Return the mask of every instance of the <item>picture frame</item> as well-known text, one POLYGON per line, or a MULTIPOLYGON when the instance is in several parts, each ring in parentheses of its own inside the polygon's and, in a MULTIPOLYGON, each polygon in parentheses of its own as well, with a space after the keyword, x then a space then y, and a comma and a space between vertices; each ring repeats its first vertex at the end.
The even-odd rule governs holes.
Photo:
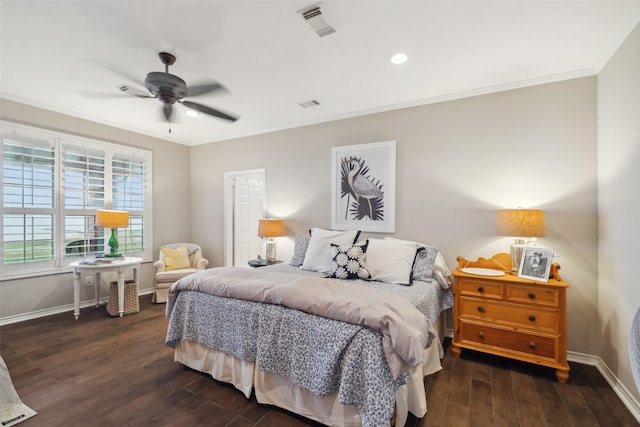
POLYGON ((524 249, 520 264, 518 271, 518 277, 524 278, 541 282, 548 282, 554 252, 552 249, 537 247, 526 247, 524 249))
POLYGON ((378 142, 336 147, 332 147, 331 160, 331 227, 335 230, 358 230, 371 232, 395 233, 396 141, 378 142))

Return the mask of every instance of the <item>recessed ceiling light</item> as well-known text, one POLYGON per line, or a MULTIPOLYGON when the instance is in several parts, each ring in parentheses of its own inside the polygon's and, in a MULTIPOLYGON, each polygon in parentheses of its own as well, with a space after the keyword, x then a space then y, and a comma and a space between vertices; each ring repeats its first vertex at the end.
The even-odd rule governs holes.
POLYGON ((190 110, 190 109, 186 111, 185 114, 190 117, 195 117, 199 116, 199 112, 198 112, 194 110, 190 110))
POLYGON ((402 53, 397 53, 391 57, 391 63, 396 64, 402 64, 407 61, 408 57, 406 54, 402 53))

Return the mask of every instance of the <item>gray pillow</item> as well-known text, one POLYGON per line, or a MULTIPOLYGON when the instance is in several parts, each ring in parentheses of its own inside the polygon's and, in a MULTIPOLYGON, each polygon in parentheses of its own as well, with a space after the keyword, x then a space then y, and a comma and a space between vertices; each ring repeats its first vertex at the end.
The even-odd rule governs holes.
POLYGON ((413 280, 426 281, 430 281, 432 278, 433 268, 438 252, 438 248, 433 246, 428 246, 426 245, 419 248, 414 261, 413 272, 413 280))
POLYGON ((305 255, 306 254, 310 239, 310 237, 306 237, 297 235, 295 239, 293 256, 289 265, 298 267, 302 265, 304 261, 305 255))

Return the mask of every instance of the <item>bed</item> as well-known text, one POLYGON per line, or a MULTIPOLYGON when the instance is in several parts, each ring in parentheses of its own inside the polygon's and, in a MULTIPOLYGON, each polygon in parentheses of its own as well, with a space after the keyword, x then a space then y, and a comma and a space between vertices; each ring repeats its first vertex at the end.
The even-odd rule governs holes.
POLYGON ((258 402, 277 406, 327 425, 344 426, 387 426, 392 419, 399 426, 404 425, 409 411, 420 418, 427 412, 423 378, 441 369, 443 314, 452 304, 450 272, 437 248, 408 241, 392 239, 369 239, 357 242, 359 233, 312 229, 310 238, 297 238, 292 262, 253 269, 232 267, 212 268, 180 280, 170 290, 167 311, 169 322, 166 343, 175 349, 173 359, 191 368, 209 374, 216 380, 232 384, 249 398, 253 391, 258 402))

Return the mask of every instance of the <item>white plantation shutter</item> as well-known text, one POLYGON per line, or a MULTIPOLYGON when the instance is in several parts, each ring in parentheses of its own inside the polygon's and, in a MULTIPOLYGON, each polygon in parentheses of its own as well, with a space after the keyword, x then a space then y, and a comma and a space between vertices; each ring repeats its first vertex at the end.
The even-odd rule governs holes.
POLYGON ((100 209, 126 210, 130 212, 130 227, 117 230, 120 251, 129 256, 139 256, 152 260, 151 224, 152 156, 150 151, 93 140, 76 138, 68 135, 0 121, 2 140, 0 147, 1 170, 0 179, 1 212, 0 219, 0 278, 28 276, 32 274, 44 274, 67 266, 70 262, 104 252, 105 234, 111 232, 95 225, 95 210, 100 209))
POLYGON ((62 217, 65 221, 61 226, 64 231, 64 259, 72 261, 78 258, 99 254, 103 252, 104 240, 104 229, 95 225, 95 210, 104 208, 105 202, 105 150, 91 148, 65 140, 62 144, 63 149, 62 156, 62 217))
POLYGON ((17 130, 10 132, 2 127, 2 173, 1 178, 2 186, 2 213, 0 221, 2 230, 1 265, 7 266, 3 270, 14 271, 28 264, 33 268, 48 268, 52 266, 55 256, 55 149, 52 141, 27 130, 17 130))
POLYGON ((146 159, 118 154, 114 154, 112 161, 112 208, 116 210, 124 210, 129 212, 129 227, 117 230, 120 251, 132 254, 144 252, 145 208, 145 196, 148 192, 148 163, 146 159))
POLYGON ((82 149, 68 146, 63 146, 63 174, 64 208, 71 210, 76 209, 83 210, 90 209, 95 210, 103 207, 105 198, 105 152, 82 149))

